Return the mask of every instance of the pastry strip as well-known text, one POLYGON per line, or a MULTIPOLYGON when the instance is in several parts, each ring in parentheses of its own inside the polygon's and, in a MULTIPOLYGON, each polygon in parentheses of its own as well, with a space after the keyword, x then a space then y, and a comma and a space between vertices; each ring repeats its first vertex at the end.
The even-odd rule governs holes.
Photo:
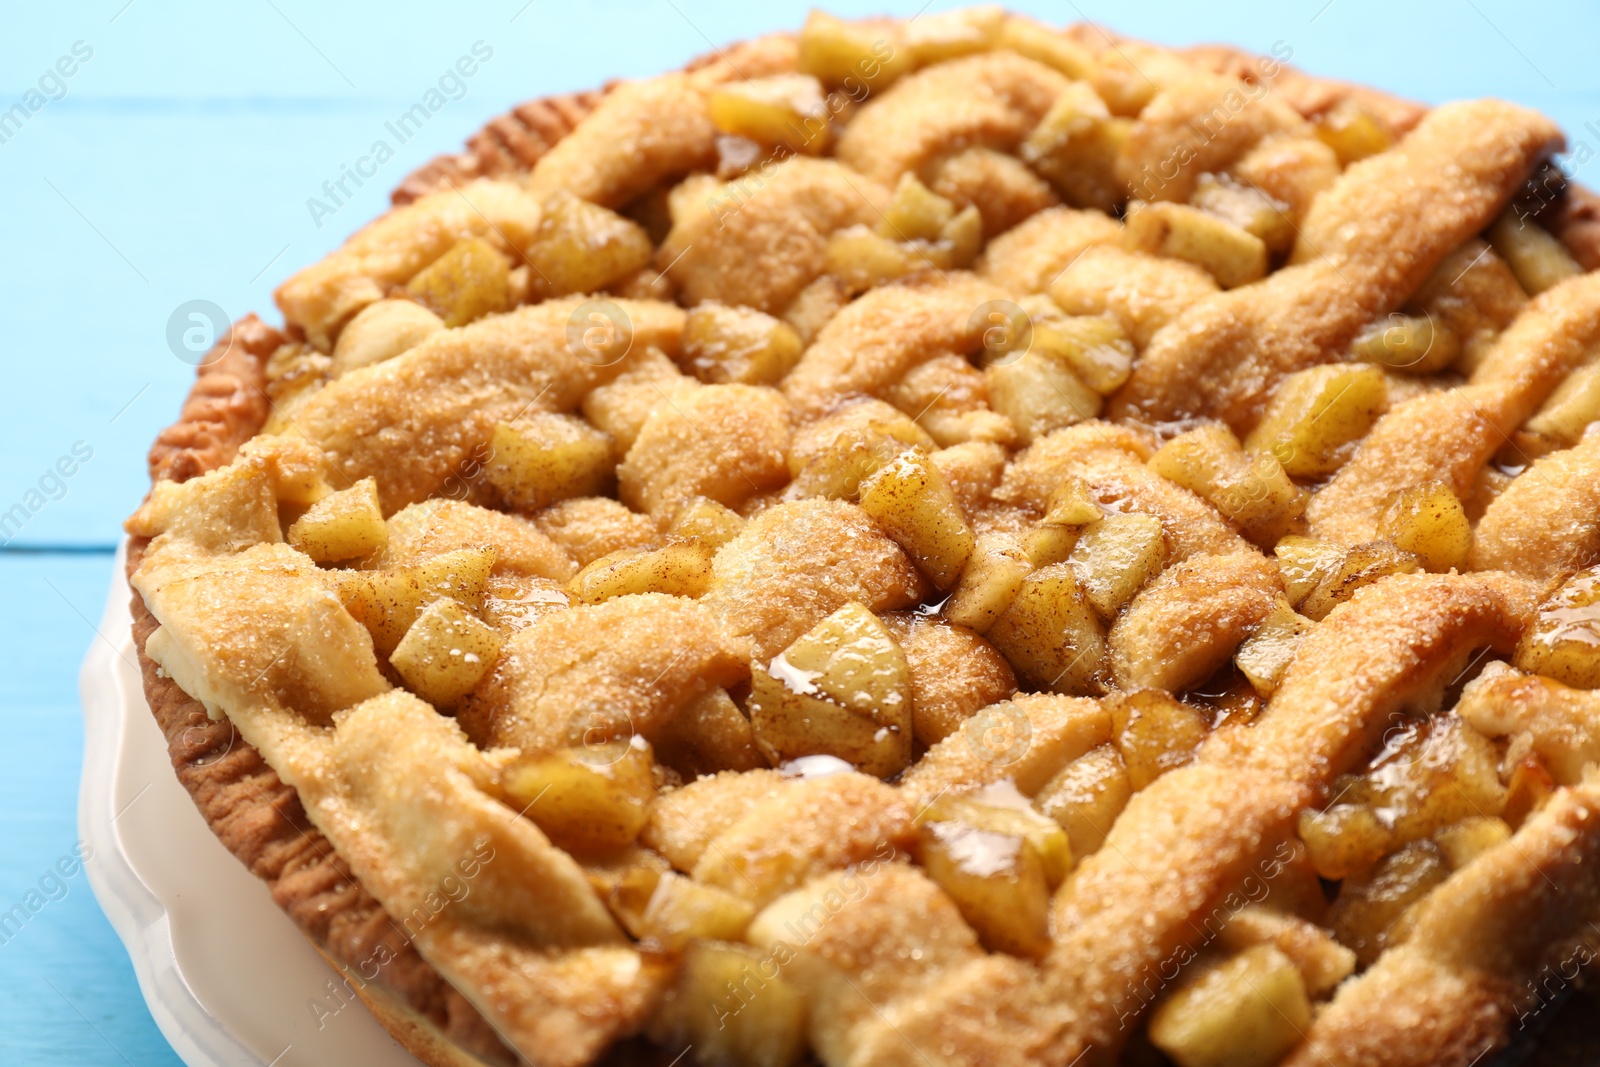
POLYGON ((1357 766, 1401 708, 1432 703, 1475 647, 1512 648, 1530 609, 1520 586, 1502 579, 1473 576, 1398 576, 1358 593, 1309 635, 1262 717, 1235 746, 1231 730, 1221 730, 1203 745, 1195 764, 1172 771, 1133 796, 1100 850, 1089 856, 1057 893, 1052 910, 1053 949, 1046 962, 1046 983, 1081 1014, 1063 1043, 1063 1063, 1088 1046, 1113 1053, 1161 986, 1175 961, 1211 939, 1207 910, 1225 906, 1226 896, 1288 839, 1299 810, 1315 802, 1334 776, 1357 766))
POLYGON ((1202 300, 1155 336, 1131 378, 1110 404, 1109 417, 1156 423, 1197 416, 1220 418, 1242 434, 1252 427, 1279 380, 1289 373, 1336 358, 1371 320, 1402 304, 1449 252, 1496 218, 1537 162, 1563 144, 1559 130, 1540 114, 1496 101, 1480 101, 1436 107, 1396 148, 1350 166, 1333 186, 1316 199, 1302 227, 1291 264, 1261 281, 1202 300))

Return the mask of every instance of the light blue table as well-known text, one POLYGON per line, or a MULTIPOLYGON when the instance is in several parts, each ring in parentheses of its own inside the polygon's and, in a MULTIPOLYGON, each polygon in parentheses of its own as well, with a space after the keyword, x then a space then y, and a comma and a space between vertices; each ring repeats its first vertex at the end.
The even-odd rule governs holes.
MULTIPOLYGON (((336 4, 306 0, 249 0, 227 5, 180 5, 168 0, 105 0, 93 4, 7 5, 0 42, 0 111, 43 81, 51 99, 0 145, 0 297, 7 351, 0 442, 0 514, 44 483, 39 506, 0 552, 0 700, 6 727, 0 746, 0 911, 23 898, 75 843, 75 802, 83 736, 74 679, 101 608, 118 524, 145 490, 143 454, 154 432, 172 418, 192 373, 165 345, 166 320, 181 302, 207 298, 235 316, 251 309, 271 313, 270 287, 293 269, 315 260, 386 204, 386 192, 408 169, 457 144, 486 118, 525 98, 663 70, 726 41, 800 23, 807 4, 655 0, 336 4), (380 136, 384 122, 413 104, 459 56, 480 41, 494 52, 452 101, 334 216, 316 225, 305 203, 380 136), (74 447, 93 454, 67 479, 44 477, 74 447)), ((1287 43, 1295 64, 1428 100, 1496 94, 1544 109, 1600 153, 1600 7, 1577 0, 1442 0, 1429 4, 1371 0, 1030 2, 1018 5, 1055 22, 1088 17, 1163 43, 1225 40, 1260 50, 1287 43)), ((0 953, 0 1064, 177 1064, 142 1004, 128 961, 80 873, 0 953)), ((916 13, 920 0, 847 1, 834 11, 916 13)), ((1600 163, 1589 161, 1579 178, 1600 183, 1600 163)))

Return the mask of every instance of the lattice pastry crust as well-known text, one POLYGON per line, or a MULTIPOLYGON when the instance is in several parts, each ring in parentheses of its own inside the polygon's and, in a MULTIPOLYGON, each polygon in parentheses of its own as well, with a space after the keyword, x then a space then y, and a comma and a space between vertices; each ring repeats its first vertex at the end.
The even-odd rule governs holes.
POLYGON ((135 629, 151 705, 201 812, 398 1039, 429 1064, 644 1062, 886 1064, 1469 1064, 1513 1039, 1600 952, 1600 477, 1600 251, 1593 200, 1550 163, 1562 133, 1539 114, 1491 100, 1424 108, 1219 47, 1173 52, 1079 25, 1060 32, 991 8, 893 22, 829 19, 719 52, 672 75, 524 105, 406 180, 391 211, 277 290, 284 330, 243 319, 205 364, 180 421, 151 450, 152 494, 129 522, 135 629))

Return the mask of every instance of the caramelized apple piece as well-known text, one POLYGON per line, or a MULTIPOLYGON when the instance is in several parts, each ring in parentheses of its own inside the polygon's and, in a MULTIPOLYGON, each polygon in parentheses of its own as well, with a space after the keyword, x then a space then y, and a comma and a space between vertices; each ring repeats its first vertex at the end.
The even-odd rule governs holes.
POLYGON ((711 89, 707 96, 708 111, 713 124, 723 133, 752 140, 766 146, 780 146, 790 151, 814 155, 823 153, 830 139, 830 121, 821 83, 809 74, 780 74, 741 81, 726 82, 711 89))
MULTIPOLYGON (((831 443, 815 451, 796 474, 785 493, 787 500, 820 498, 847 500, 856 499, 862 486, 872 475, 906 451, 912 445, 904 439, 909 434, 894 427, 876 423, 843 428, 831 443)), ((908 419, 907 424, 916 431, 921 440, 932 441, 908 419)))
POLYGON ((1075 81, 1087 78, 1093 71, 1095 63, 1092 53, 1062 32, 1026 16, 1013 14, 1008 16, 1002 24, 997 47, 1008 49, 1057 70, 1075 81))
POLYGON ((319 563, 367 557, 381 551, 387 543, 388 535, 374 479, 369 476, 348 489, 332 493, 313 504, 288 530, 287 541, 319 563))
POLYGON ((1331 881, 1337 881, 1368 870, 1381 860, 1390 846, 1390 833, 1370 807, 1363 804, 1337 803, 1323 810, 1305 809, 1298 816, 1298 832, 1319 875, 1331 881))
POLYGON ((666 872, 659 877, 639 919, 635 936, 646 939, 668 952, 681 952, 691 941, 701 939, 738 940, 755 915, 755 908, 746 901, 722 889, 697 882, 674 872, 666 872))
POLYGON ((465 325, 484 315, 507 310, 511 303, 509 276, 511 265, 506 256, 483 238, 471 237, 457 242, 438 259, 411 278, 406 287, 406 293, 439 315, 445 327, 453 328, 465 325))
MULTIPOLYGON (((1125 188, 1116 175, 1116 161, 1130 126, 1126 120, 1112 117, 1104 102, 1087 83, 1075 81, 1057 96, 1053 104, 1019 149, 1020 157, 1053 185, 1067 202, 1075 207, 1096 209, 1108 213, 1115 211, 1126 197, 1125 188)), ((1068 64, 1073 62, 1070 46, 1066 52, 1068 64)))
POLYGON ((1600 420, 1600 359, 1595 359, 1568 376, 1548 399, 1535 416, 1526 423, 1526 429, 1565 446, 1575 445, 1590 425, 1600 420))
POLYGON ((800 1061, 806 1050, 806 1003, 800 993, 783 977, 778 955, 760 952, 750 945, 717 941, 698 941, 688 944, 674 987, 668 992, 650 1027, 650 1037, 667 1048, 693 1048, 695 1062, 712 1067, 790 1067, 800 1061))
POLYGON ((532 286, 541 299, 571 293, 589 293, 601 290, 647 267, 654 250, 648 235, 640 225, 605 208, 562 191, 551 195, 545 202, 536 235, 525 253, 533 272, 532 286))
POLYGON ((1072 855, 1079 860, 1101 848, 1115 820, 1132 796, 1133 789, 1125 761, 1119 749, 1114 744, 1102 744, 1067 764, 1040 791, 1034 802, 1038 810, 1054 819, 1067 833, 1072 855))
POLYGON ((955 584, 973 548, 974 537, 949 486, 923 450, 913 449, 902 453, 883 467, 861 486, 860 507, 877 520, 939 589, 946 589, 955 584))
POLYGON ((1047 524, 1065 526, 1083 526, 1100 520, 1107 514, 1093 497, 1087 484, 1080 478, 1074 475, 1067 475, 1051 492, 1048 509, 1042 521, 1047 524))
POLYGON ((1315 625, 1312 621, 1296 614, 1286 601, 1280 601, 1249 638, 1240 645, 1234 656, 1235 663, 1257 693, 1264 697, 1270 697, 1291 662, 1300 643, 1315 625))
POLYGON ((1319 622, 1336 606, 1348 600, 1360 588, 1396 573, 1415 573, 1421 569, 1420 561, 1411 553, 1403 551, 1386 541, 1372 541, 1349 549, 1338 563, 1299 604, 1299 613, 1319 622))
POLYGON ((1502 819, 1490 816, 1471 816, 1439 832, 1434 840, 1444 858, 1452 869, 1458 869, 1468 864, 1477 856, 1510 840, 1512 832, 1510 826, 1502 819))
POLYGON ((477 618, 458 602, 448 598, 440 598, 421 611, 390 656, 390 662, 411 690, 438 708, 451 708, 473 690, 499 657, 505 639, 498 631, 477 618))
POLYGON ((1322 813, 1302 812, 1300 831, 1319 870, 1327 877, 1343 877, 1370 867, 1376 858, 1404 845, 1430 837, 1468 817, 1496 817, 1507 807, 1508 793, 1499 776, 1499 755, 1492 743, 1453 714, 1428 720, 1398 718, 1385 735, 1385 748, 1366 775, 1339 777, 1332 786, 1339 803, 1322 813))
POLYGON ((1182 1067, 1270 1067, 1300 1042, 1311 1021, 1311 1008, 1302 977, 1290 959, 1272 945, 1257 945, 1219 964, 1198 967, 1153 1013, 1149 1024, 1150 1041, 1182 1067))
POLYGON ((1081 535, 1081 528, 1076 526, 1060 525, 1041 523, 1024 531, 1021 536, 1022 550, 1033 568, 1037 569, 1069 561, 1081 535))
POLYGON ((384 656, 391 654, 424 607, 443 597, 449 597, 474 612, 481 610, 496 554, 490 549, 463 549, 441 554, 418 564, 397 566, 374 571, 335 571, 338 595, 347 610, 371 632, 375 651, 384 656))
POLYGON ((1004 612, 987 630, 987 637, 1006 658, 1026 688, 1072 695, 1093 693, 1105 649, 1105 632, 1071 566, 1059 563, 1026 575, 1004 612))
POLYGON ((670 531, 674 536, 698 541, 714 551, 730 541, 742 530, 746 520, 737 513, 717 502, 700 496, 682 508, 675 517, 670 531))
POLYGON ((709 546, 693 541, 678 541, 656 549, 627 549, 601 557, 584 567, 567 585, 573 599, 590 604, 598 603, 615 597, 653 592, 695 598, 704 594, 710 585, 712 552, 709 546))
POLYGON ((1033 348, 1051 355, 1067 364, 1084 383, 1102 396, 1112 394, 1125 383, 1130 373, 1134 352, 1133 344, 1118 322, 1101 316, 1067 316, 1062 315, 1033 322, 1033 348))
POLYGON ((1161 520, 1143 513, 1112 513, 1084 527, 1071 552, 1073 569, 1089 601, 1104 619, 1110 620, 1163 565, 1165 551, 1161 520))
MULTIPOLYGON (((1308 995, 1318 998, 1327 995, 1355 971, 1356 955, 1348 948, 1339 944, 1328 931, 1295 913, 1281 910, 1274 906, 1270 892, 1266 903, 1247 906, 1231 914, 1218 939, 1218 947, 1229 953, 1239 953, 1259 945, 1269 945, 1279 950, 1293 963, 1303 979, 1308 995)), ((1313 874, 1309 888, 1320 899, 1324 894, 1313 874)))
POLYGON ((694 307, 686 317, 681 341, 683 366, 700 381, 713 384, 772 384, 782 378, 798 361, 802 348, 799 336, 787 323, 754 309, 708 301, 694 307))
POLYGON ((358 368, 387 360, 413 347, 427 337, 445 328, 443 320, 431 310, 411 300, 395 298, 378 301, 362 309, 340 332, 333 350, 329 376, 335 378, 358 368))
POLYGON ((1490 243, 1508 265, 1522 287, 1531 295, 1536 295, 1566 279, 1583 273, 1582 267, 1576 262, 1560 241, 1529 218, 1518 216, 1516 207, 1504 212, 1487 234, 1490 243))
POLYGON ((1351 163, 1386 150, 1394 143, 1394 135, 1383 121, 1355 100, 1346 98, 1316 119, 1315 130, 1317 138, 1334 150, 1341 166, 1347 166, 1351 163))
POLYGON ((755 745, 752 727, 744 712, 721 687, 711 690, 687 705, 668 723, 656 731, 654 743, 656 760, 662 765, 677 771, 688 781, 725 770, 747 771, 768 766, 755 745))
POLYGON ((591 885, 620 924, 635 938, 642 937, 644 913, 658 885, 671 869, 664 857, 638 846, 629 846, 600 860, 586 865, 586 874, 591 885))
POLYGON ((941 797, 930 804, 918 819, 917 857, 929 876, 947 892, 990 949, 1036 958, 1048 950, 1048 893, 1070 870, 1072 859, 1067 836, 1057 824, 1033 811, 1012 786, 1008 798, 992 787, 979 793, 941 797))
POLYGON ((501 786, 521 814, 533 820, 555 843, 569 850, 599 852, 632 844, 648 820, 656 790, 650 746, 639 737, 519 757, 501 772, 501 786))
POLYGON ((1277 457, 1267 451, 1246 455, 1237 439, 1225 425, 1209 424, 1173 437, 1150 459, 1149 466, 1162 476, 1208 500, 1247 537, 1261 545, 1274 545, 1297 524, 1306 506, 1307 494, 1291 482, 1277 457))
POLYGON ((1285 253, 1292 247, 1297 234, 1286 205, 1274 199, 1258 186, 1243 184, 1227 175, 1202 174, 1190 199, 1192 205, 1233 225, 1260 239, 1271 253, 1285 253))
POLYGON ((992 49, 999 39, 1006 16, 1004 9, 996 5, 979 5, 944 12, 924 14, 907 22, 902 29, 902 43, 910 52, 914 65, 921 67, 992 49))
POLYGON ((1600 567, 1593 567, 1572 577, 1542 606, 1534 623, 1524 635, 1518 647, 1514 663, 1520 669, 1549 677, 1574 687, 1588 689, 1600 688, 1600 567))
POLYGON ((1184 204, 1169 202, 1157 202, 1129 209, 1123 243, 1129 250, 1182 260, 1195 264, 1210 273, 1225 290, 1263 278, 1269 268, 1266 244, 1258 237, 1224 219, 1184 204))
POLYGON ((616 465, 611 437, 578 417, 542 413, 524 416, 514 423, 498 422, 490 443, 491 455, 485 467, 485 476, 511 507, 530 512, 564 499, 599 494, 613 477, 616 465))
POLYGON ((892 198, 876 228, 876 232, 886 238, 900 241, 919 240, 934 241, 940 238, 957 213, 956 205, 947 198, 932 191, 913 174, 909 172, 901 176, 892 198))
POLYGON ((1270 451, 1292 477, 1315 478, 1334 473, 1349 457, 1387 405, 1387 382, 1378 366, 1336 363, 1303 370, 1287 377, 1272 396, 1261 422, 1246 440, 1246 448, 1253 452, 1270 451))
POLYGON ((1299 535, 1287 535, 1277 542, 1274 551, 1284 583, 1287 598, 1291 604, 1297 606, 1342 564, 1346 554, 1345 547, 1336 543, 1299 535))
POLYGON ((970 267, 982 249, 983 239, 983 219, 975 204, 961 209, 941 229, 936 247, 946 249, 951 265, 962 270, 970 267))
POLYGON ((1034 566, 1017 540, 1004 534, 981 534, 975 538, 973 547, 954 592, 944 605, 943 613, 949 621, 965 626, 981 634, 987 632, 1010 605, 1034 566))
POLYGON ((1377 534, 1404 551, 1414 554, 1426 570, 1439 573, 1464 567, 1472 539, 1472 529, 1462 504, 1448 485, 1439 481, 1429 481, 1400 490, 1387 504, 1378 522, 1377 534))
POLYGON ((984 371, 992 407, 1010 420, 1016 431, 1019 444, 1028 444, 1053 431, 1094 417, 1101 412, 1102 396, 1089 386, 1068 361, 1045 347, 1035 346, 1019 356, 1009 356, 990 364, 984 371))
POLYGON ((832 755, 853 764, 863 772, 887 779, 910 764, 913 733, 908 668, 905 656, 878 618, 862 605, 852 602, 827 617, 767 664, 754 664, 749 709, 757 744, 774 763, 809 755, 832 755))
POLYGON ((886 237, 864 225, 856 225, 835 232, 829 236, 825 250, 826 271, 837 278, 853 293, 859 293, 922 270, 944 270, 956 266, 951 248, 940 243, 920 240, 901 241, 886 237))
POLYGON ((1384 950, 1405 931, 1401 921, 1406 911, 1448 878, 1449 870, 1437 847, 1431 841, 1418 841, 1382 861, 1366 879, 1346 879, 1330 911, 1329 921, 1339 941, 1354 950, 1362 966, 1370 966, 1384 950))
POLYGON ((1137 689, 1112 694, 1105 699, 1111 713, 1115 742, 1125 761, 1130 783, 1134 791, 1141 790, 1166 772, 1190 762, 1209 729, 1203 712, 1159 690, 1137 689))
POLYGON ((841 87, 853 96, 860 96, 863 90, 881 91, 913 67, 913 61, 909 52, 881 28, 851 23, 813 9, 800 33, 798 43, 797 70, 816 77, 827 87, 841 87))
POLYGON ((1445 324, 1425 315, 1421 316, 1393 313, 1385 318, 1373 321, 1352 343, 1351 353, 1355 358, 1405 374, 1426 375, 1437 373, 1454 365, 1461 354, 1461 339, 1445 324))

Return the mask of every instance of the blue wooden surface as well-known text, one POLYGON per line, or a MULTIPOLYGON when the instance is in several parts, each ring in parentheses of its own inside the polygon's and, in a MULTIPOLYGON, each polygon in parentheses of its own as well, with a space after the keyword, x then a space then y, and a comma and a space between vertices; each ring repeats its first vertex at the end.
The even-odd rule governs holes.
MULTIPOLYGON (((189 299, 212 300, 233 317, 253 308, 268 316, 273 282, 318 257, 385 204, 387 190, 410 168, 455 145, 485 119, 521 99, 669 68, 717 44, 801 22, 807 3, 656 0, 334 4, 309 0, 248 0, 226 5, 110 0, 91 4, 6 4, 0 41, 0 112, 12 105, 76 46, 93 54, 58 83, 45 79, 52 98, 0 147, 0 302, 6 378, 0 418, 0 514, 18 502, 39 504, 0 552, 0 703, 7 725, 0 766, 0 911, 21 898, 75 841, 75 802, 82 738, 74 678, 103 599, 110 554, 16 553, 17 548, 108 548, 144 489, 143 455, 150 437, 173 416, 193 369, 170 352, 164 334, 172 310, 189 299), (494 53, 448 105, 333 217, 316 226, 305 204, 479 40, 494 53), (63 479, 46 474, 76 446, 93 454, 63 479)), ((1286 42, 1297 65, 1430 101, 1493 94, 1542 108, 1600 153, 1600 67, 1590 54, 1600 32, 1600 7, 1581 1, 1442 0, 1427 4, 1350 0, 1018 3, 1057 23, 1086 17, 1169 44, 1224 40, 1262 50, 1286 42)), ((126 958, 79 874, 0 955, 0 1064, 176 1064, 143 1007, 126 958)), ((917 12, 922 0, 830 4, 840 13, 917 12)), ((1600 184, 1600 162, 1579 167, 1579 179, 1600 184)))

